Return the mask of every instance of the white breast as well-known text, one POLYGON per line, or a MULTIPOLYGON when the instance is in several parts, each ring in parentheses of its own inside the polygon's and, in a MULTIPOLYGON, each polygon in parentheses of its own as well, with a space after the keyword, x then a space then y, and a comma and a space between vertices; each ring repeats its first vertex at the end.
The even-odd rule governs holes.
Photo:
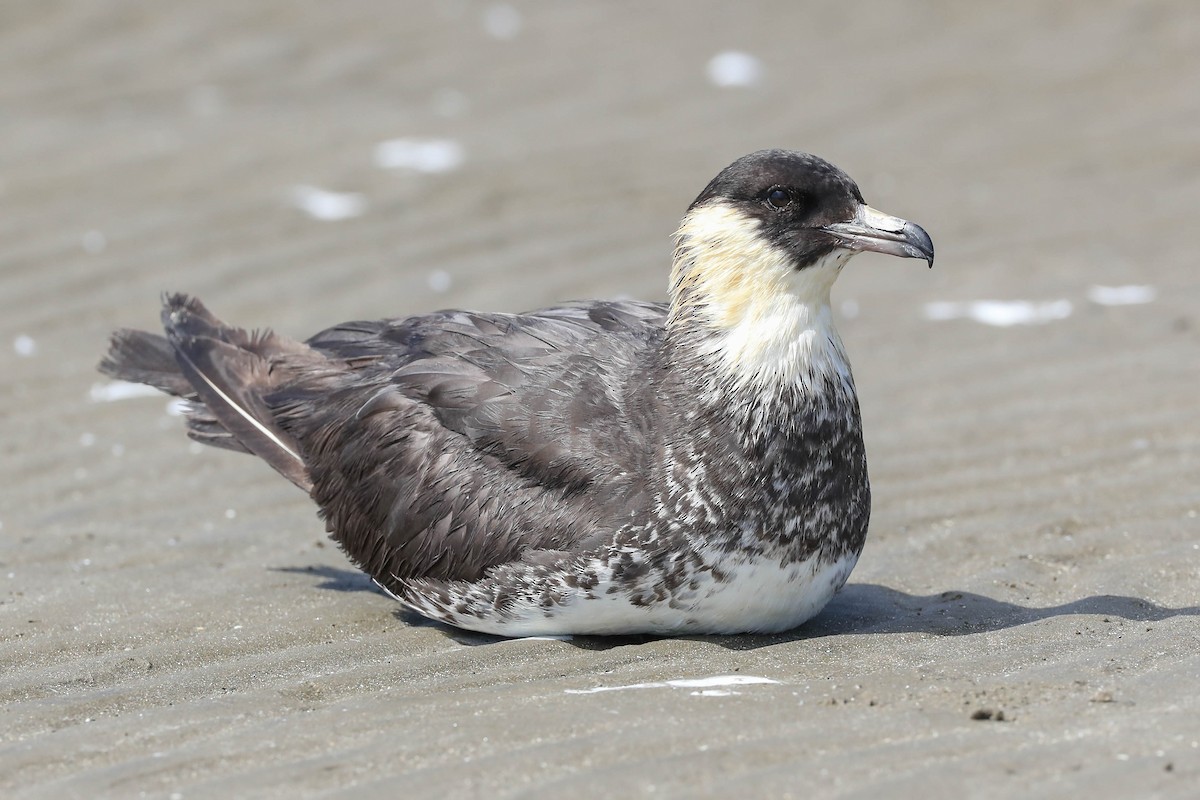
MULTIPOLYGON (((565 634, 598 635, 644 633, 661 635, 763 633, 790 630, 815 616, 844 584, 857 560, 857 554, 849 553, 831 564, 819 556, 782 567, 776 559, 748 559, 731 564, 727 554, 719 565, 724 580, 715 580, 709 571, 695 574, 695 589, 686 584, 667 599, 646 605, 637 604, 631 599, 645 593, 638 586, 632 592, 605 579, 587 595, 577 590, 550 610, 531 603, 510 605, 503 615, 455 615, 449 620, 444 609, 415 608, 419 611, 440 618, 462 628, 509 637, 565 634)), ((647 577, 648 584, 657 578, 647 577)))

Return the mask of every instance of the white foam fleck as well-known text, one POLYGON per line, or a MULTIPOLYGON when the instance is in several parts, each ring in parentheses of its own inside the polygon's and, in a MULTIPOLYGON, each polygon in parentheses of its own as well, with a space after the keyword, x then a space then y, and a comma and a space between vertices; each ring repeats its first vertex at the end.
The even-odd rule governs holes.
POLYGON ((453 281, 450 273, 442 269, 436 269, 429 273, 427 280, 430 289, 437 293, 444 293, 450 289, 453 281))
POLYGON ((968 319, 984 324, 1000 327, 1022 325, 1041 324, 1069 317, 1074 309, 1070 300, 1060 299, 1052 301, 1037 302, 1021 300, 1002 301, 996 300, 984 300, 964 302, 941 302, 927 303, 924 307, 924 314, 927 319, 938 321, 958 319, 968 319))
POLYGON ((13 341, 13 348, 18 357, 27 358, 32 356, 36 353, 37 347, 36 342, 33 338, 26 334, 19 334, 13 341))
POLYGON ((716 676, 698 679, 679 679, 666 681, 667 685, 674 687, 687 688, 702 688, 724 686, 740 686, 760 684, 780 684, 780 681, 763 677, 743 675, 729 675, 725 676, 716 676))
POLYGON ((225 518, 231 520, 236 518, 237 514, 236 509, 228 508, 224 513, 225 518))
POLYGON ((89 230, 83 234, 81 241, 81 245, 86 253, 93 254, 98 254, 104 251, 107 245, 107 239, 103 232, 96 230, 89 230))
POLYGON ((439 173, 451 171, 457 168, 463 163, 465 156, 462 146, 455 140, 441 139, 398 138, 379 143, 375 148, 374 159, 376 166, 386 169, 405 169, 423 173, 439 173))
POLYGON ((747 53, 738 51, 724 51, 712 57, 707 64, 707 72, 710 82, 719 87, 746 87, 753 86, 761 82, 764 70, 761 60, 747 53))
POLYGON ((494 38, 504 40, 513 39, 520 31, 523 24, 521 13, 513 6, 506 3, 499 3, 489 6, 483 13, 483 25, 486 32, 494 38))
POLYGON ((769 678, 745 675, 728 675, 697 679, 677 679, 658 682, 651 682, 617 686, 604 686, 587 689, 568 689, 563 691, 568 694, 591 694, 603 692, 627 690, 659 688, 689 688, 711 690, 715 687, 740 686, 759 684, 777 684, 781 682, 769 678))
POLYGON ((92 447, 96 442, 96 436, 92 433, 86 432, 81 434, 79 440, 80 447, 92 447))
POLYGON ((366 201, 362 194, 334 192, 311 186, 299 185, 292 188, 290 196, 292 205, 308 214, 315 219, 326 221, 338 221, 359 216, 366 210, 366 201))
POLYGON ((94 402, 111 402, 142 397, 160 397, 161 393, 157 389, 144 384, 122 381, 114 381, 104 384, 93 384, 89 391, 89 401, 94 402))
POLYGON ((1132 285, 1114 286, 1092 285, 1087 289, 1087 296, 1090 301, 1099 305, 1112 306, 1151 303, 1156 297, 1157 293, 1155 287, 1148 285, 1132 285))

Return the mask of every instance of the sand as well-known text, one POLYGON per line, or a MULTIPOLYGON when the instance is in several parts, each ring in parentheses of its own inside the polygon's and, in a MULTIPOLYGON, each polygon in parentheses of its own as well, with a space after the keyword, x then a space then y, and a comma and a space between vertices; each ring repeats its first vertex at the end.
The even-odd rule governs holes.
POLYGON ((0 28, 0 365, 0 588, 0 793, 7 797, 706 797, 1193 797, 1200 794, 1200 331, 1195 212, 1200 203, 1200 19, 1191 3, 864 4, 545 3, 7 3, 0 28), (834 296, 862 399, 875 500, 870 539, 849 585, 814 622, 785 636, 511 642, 458 633, 399 612, 329 544, 308 500, 254 459, 190 446, 164 398, 120 396, 93 369, 114 326, 155 326, 161 290, 194 291, 225 319, 303 336, 335 322, 452 307, 517 310, 577 297, 663 297, 672 227, 707 180, 734 157, 767 145, 811 150, 848 169, 874 206, 925 225, 938 247, 937 267, 866 254, 851 263, 834 296))

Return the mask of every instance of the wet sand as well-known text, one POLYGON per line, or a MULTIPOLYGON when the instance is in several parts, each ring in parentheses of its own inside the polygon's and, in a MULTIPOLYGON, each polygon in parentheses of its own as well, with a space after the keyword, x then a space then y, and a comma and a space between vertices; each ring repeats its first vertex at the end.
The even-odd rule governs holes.
POLYGON ((1200 790, 1200 424, 1200 326, 1194 213, 1200 204, 1200 19, 1190 4, 862 5, 668 3, 640 6, 438 4, 22 3, 6 5, 0 30, 0 364, 0 543, 0 794, 25 797, 486 796, 1194 797, 1200 790), (853 261, 834 293, 862 399, 875 500, 870 540, 849 585, 813 623, 783 636, 663 640, 505 641, 466 635, 400 613, 329 545, 309 501, 259 462, 190 445, 163 398, 110 398, 94 368, 113 326, 155 326, 161 290, 193 291, 226 319, 302 336, 341 320, 455 307, 519 310, 577 297, 663 297, 673 225, 707 180, 734 157, 767 145, 812 150, 848 169, 873 205, 924 224, 939 248, 936 269, 868 254, 853 261), (400 137, 457 142, 464 161, 442 172, 376 166, 376 145, 400 137), (751 54, 750 86, 716 87, 706 72, 710 57, 729 50, 751 54), (301 185, 355 195, 317 209, 325 221, 296 206, 301 185), (1052 317, 1006 327, 951 315, 1052 317), (774 681, 670 684, 726 676, 774 681), (1028 305, 970 306, 978 300, 1026 301, 1028 305))

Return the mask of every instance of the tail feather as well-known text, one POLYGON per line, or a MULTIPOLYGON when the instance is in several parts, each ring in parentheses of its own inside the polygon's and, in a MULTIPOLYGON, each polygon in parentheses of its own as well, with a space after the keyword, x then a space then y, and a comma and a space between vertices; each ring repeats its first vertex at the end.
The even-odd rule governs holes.
POLYGON ((275 389, 279 376, 272 373, 272 355, 296 355, 303 346, 266 332, 252 333, 223 324, 198 301, 180 293, 164 297, 163 322, 167 337, 138 331, 120 330, 113 334, 110 351, 100 363, 100 371, 115 378, 144 383, 189 401, 188 418, 189 436, 203 443, 259 456, 298 487, 308 492, 312 485, 297 441, 280 426, 265 398, 275 389))
POLYGON ((176 361, 173 349, 166 337, 142 331, 127 329, 120 329, 111 334, 110 349, 98 366, 99 372, 117 379, 146 384, 172 395, 186 399, 195 399, 195 392, 191 385, 181 373, 176 361))
POLYGON ((259 392, 269 386, 268 366, 261 357, 214 339, 187 337, 178 339, 171 337, 181 369, 215 419, 244 446, 298 486, 307 491, 311 486, 298 446, 287 433, 280 429, 259 392))
POLYGON ((170 343, 164 336, 131 329, 121 329, 112 333, 109 350, 98 366, 99 372, 115 379, 146 384, 166 393, 188 401, 186 408, 188 435, 195 440, 205 444, 247 454, 252 453, 216 420, 200 400, 194 388, 182 372, 170 343))
POLYGON ((197 402, 192 404, 187 411, 187 434, 191 439, 206 445, 252 455, 253 453, 244 445, 215 418, 202 403, 197 402))

